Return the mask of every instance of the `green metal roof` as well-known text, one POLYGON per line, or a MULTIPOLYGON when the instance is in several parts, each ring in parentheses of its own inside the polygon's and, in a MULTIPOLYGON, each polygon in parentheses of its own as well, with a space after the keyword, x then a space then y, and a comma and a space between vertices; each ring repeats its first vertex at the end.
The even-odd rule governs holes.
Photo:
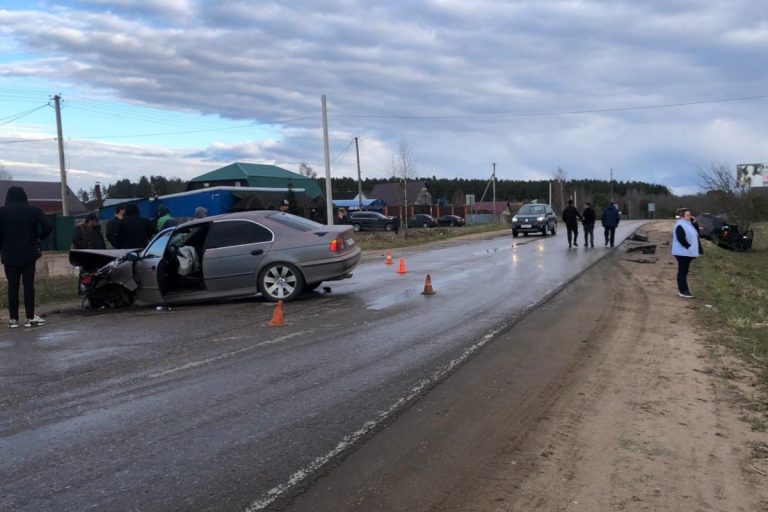
POLYGON ((315 179, 301 175, 273 165, 255 164, 237 162, 204 174, 190 180, 192 182, 210 182, 246 179, 249 187, 287 187, 290 182, 294 188, 303 188, 310 197, 315 197, 322 194, 320 187, 315 179))

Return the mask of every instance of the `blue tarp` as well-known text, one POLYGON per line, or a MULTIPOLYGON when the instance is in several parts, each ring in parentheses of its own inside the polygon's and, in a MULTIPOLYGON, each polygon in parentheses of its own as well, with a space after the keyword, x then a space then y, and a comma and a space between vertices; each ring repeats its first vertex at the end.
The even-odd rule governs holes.
MULTIPOLYGON (((197 207, 201 206, 207 208, 209 216, 222 214, 230 211, 235 204, 242 200, 243 196, 252 193, 279 193, 281 197, 288 192, 288 188, 240 187, 233 187, 222 186, 201 189, 162 196, 155 198, 138 200, 130 200, 101 208, 99 213, 101 220, 108 220, 115 216, 116 207, 120 204, 136 203, 141 215, 151 219, 157 217, 157 208, 161 205, 166 206, 174 218, 192 218, 197 207)), ((293 192, 297 194, 303 194, 304 189, 292 188, 293 192)))

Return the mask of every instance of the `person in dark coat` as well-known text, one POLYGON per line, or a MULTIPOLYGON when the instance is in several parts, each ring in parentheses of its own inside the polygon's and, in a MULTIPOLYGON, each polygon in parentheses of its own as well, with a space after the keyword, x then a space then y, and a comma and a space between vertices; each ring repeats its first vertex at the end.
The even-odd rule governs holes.
POLYGON ((620 214, 615 204, 611 203, 603 209, 601 217, 602 224, 604 228, 605 243, 606 247, 610 243, 610 247, 614 247, 615 231, 620 221, 620 214))
POLYGON ((47 238, 52 231, 52 224, 39 208, 29 205, 26 193, 21 187, 13 186, 8 189, 4 206, 0 208, 0 252, 8 284, 9 328, 19 328, 19 284, 23 282, 26 319, 25 328, 44 324, 45 320, 35 314, 35 290, 34 283, 36 262, 40 255, 39 242, 47 238))
POLYGON ((584 232, 584 241, 585 247, 594 247, 594 228, 596 217, 596 213, 592 206, 588 201, 585 205, 586 206, 582 214, 582 220, 584 232))
POLYGON ((577 240, 578 234, 578 221, 583 219, 577 208, 573 205, 573 200, 569 199, 568 202, 568 206, 562 211, 562 219, 566 226, 569 249, 573 246, 578 246, 577 240))
POLYGON ((124 218, 125 214, 126 206, 124 205, 117 205, 115 211, 115 216, 107 222, 106 227, 106 237, 109 242, 113 248, 120 248, 118 245, 117 232, 120 221, 124 218))
POLYGON ((98 215, 91 213, 86 216, 85 222, 75 228, 75 235, 72 242, 72 249, 106 249, 105 241, 100 229, 98 215))
POLYGON ((118 228, 117 239, 119 248, 126 249, 144 248, 148 244, 156 229, 150 220, 139 215, 139 211, 138 207, 135 203, 131 203, 126 206, 126 211, 125 216, 119 224, 118 228))

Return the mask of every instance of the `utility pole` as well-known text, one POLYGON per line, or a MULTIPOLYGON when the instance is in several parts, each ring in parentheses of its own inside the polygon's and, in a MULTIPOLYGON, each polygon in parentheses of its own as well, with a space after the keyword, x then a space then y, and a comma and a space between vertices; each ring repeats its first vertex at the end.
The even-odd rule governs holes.
POLYGON ((332 191, 331 178, 330 159, 329 148, 328 125, 327 115, 326 96, 321 95, 323 131, 324 139, 324 155, 326 175, 326 209, 327 225, 333 225, 333 214, 332 191))
POLYGON ((362 189, 361 176, 360 159, 359 152, 358 137, 355 137, 356 152, 357 158, 358 185, 358 211, 362 211, 362 189))
POLYGON ((67 197, 68 188, 66 179, 66 175, 64 151, 60 105, 61 96, 57 94, 54 97, 57 127, 57 134, 59 154, 60 175, 61 183, 62 216, 69 216, 69 211, 67 197))
POLYGON ((493 195, 492 202, 493 212, 494 224, 498 223, 497 222, 496 205, 496 173, 495 175, 496 168, 496 164, 494 161, 493 165, 492 180, 493 185, 492 188, 492 197, 493 195))
POLYGON ((610 199, 612 205, 614 201, 613 196, 613 170, 611 167, 610 172, 610 199))

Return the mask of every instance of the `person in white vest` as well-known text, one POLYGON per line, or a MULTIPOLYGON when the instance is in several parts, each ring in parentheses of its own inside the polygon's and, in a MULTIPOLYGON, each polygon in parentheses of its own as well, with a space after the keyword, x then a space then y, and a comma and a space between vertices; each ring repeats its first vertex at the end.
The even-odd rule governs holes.
POLYGON ((681 216, 676 222, 673 233, 672 249, 672 253, 678 261, 678 271, 677 276, 678 296, 688 299, 692 299, 693 295, 690 290, 688 285, 687 278, 691 262, 704 252, 701 243, 698 233, 698 227, 693 216, 689 210, 683 210, 681 216))

